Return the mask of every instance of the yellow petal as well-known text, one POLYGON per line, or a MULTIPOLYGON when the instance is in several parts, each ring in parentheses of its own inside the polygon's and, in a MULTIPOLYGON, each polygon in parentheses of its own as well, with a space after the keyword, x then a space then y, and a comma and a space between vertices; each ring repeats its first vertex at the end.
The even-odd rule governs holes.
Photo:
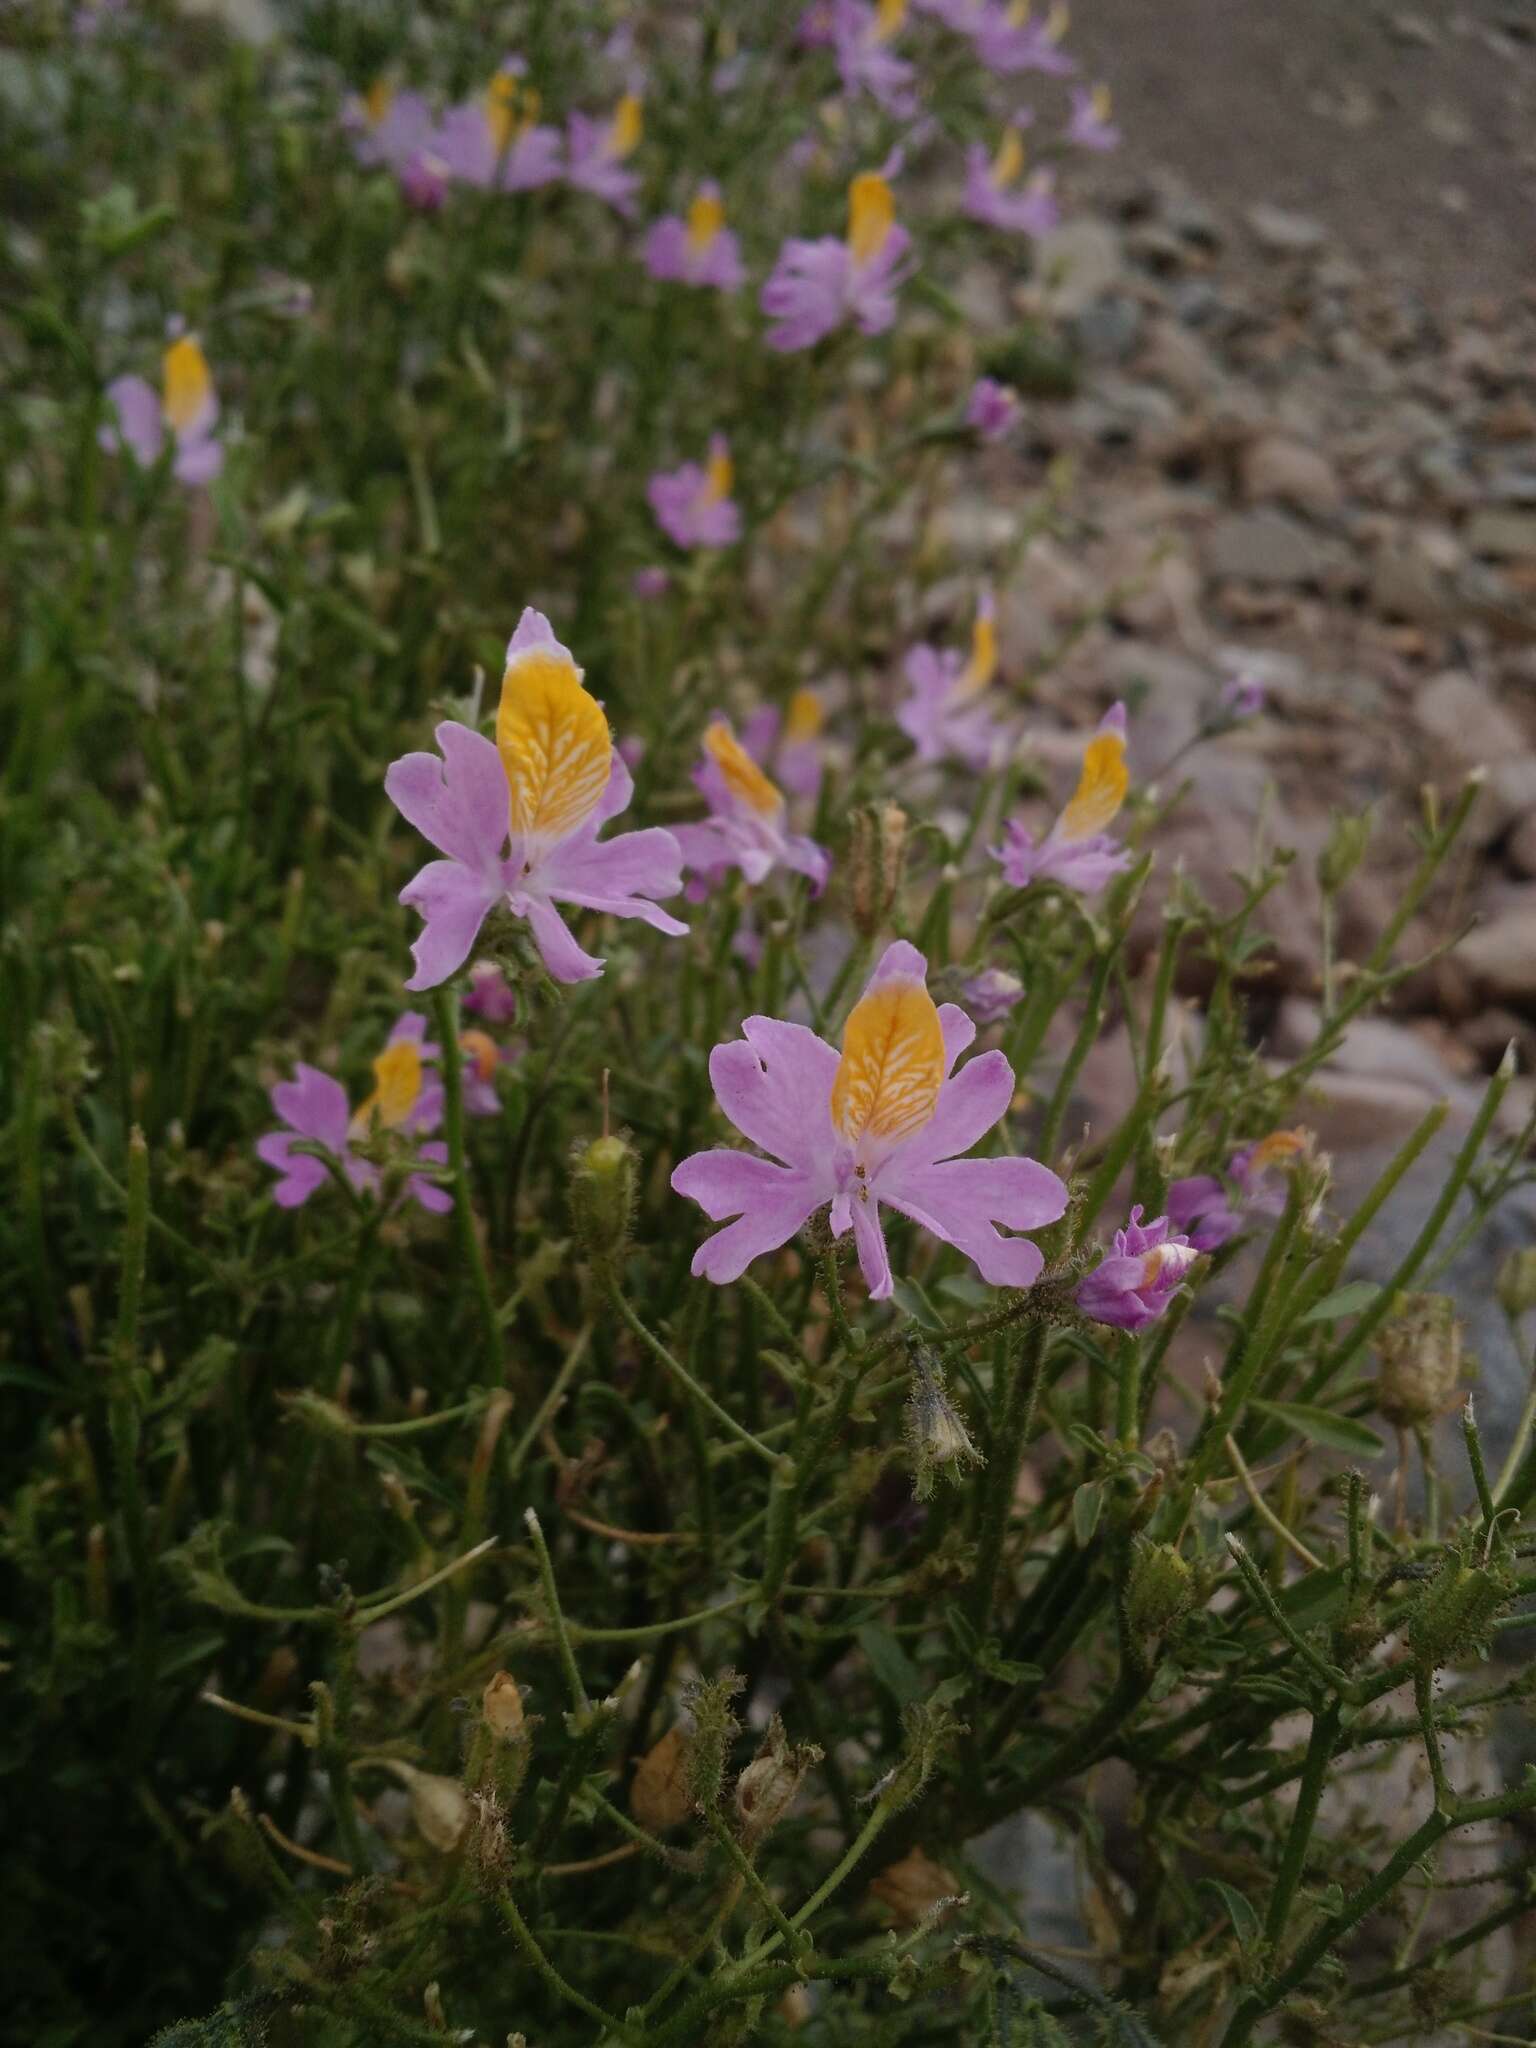
POLYGON ((1025 162, 1025 148, 1018 130, 1011 126, 1006 132, 993 158, 990 170, 990 180, 994 187, 1001 190, 1015 182, 1022 170, 1025 162))
POLYGON ((1112 111, 1112 98, 1109 86, 1099 83, 1092 90, 1090 101, 1093 113, 1101 121, 1108 122, 1112 111))
POLYGON ((469 1055, 472 1060, 476 1077, 483 1082, 493 1079, 499 1064, 499 1050, 494 1040, 487 1034, 479 1029, 471 1028, 461 1033, 460 1040, 461 1049, 469 1055))
POLYGON ((794 692, 789 702, 785 722, 785 740, 794 743, 803 743, 816 737, 822 729, 825 721, 825 709, 819 697, 812 690, 803 688, 794 692))
POLYGON ((1052 6, 1047 16, 1044 32, 1047 40, 1053 44, 1059 44, 1064 37, 1070 25, 1071 15, 1069 6, 1062 0, 1058 0, 1058 4, 1052 6))
POLYGON ((567 837, 589 817, 606 788, 611 766, 611 738, 603 710, 583 686, 579 672, 565 650, 534 646, 513 655, 505 669, 495 737, 510 789, 510 821, 513 834, 557 840, 567 837))
POLYGON ((700 254, 709 249, 723 228, 725 220, 724 206, 716 193, 699 193, 692 202, 687 215, 687 236, 690 247, 696 253, 700 254))
POLYGON ((868 991, 850 1013, 844 1033, 842 1056, 834 1082, 831 1105, 834 1127, 852 1144, 867 1136, 889 1142, 908 1136, 932 1119, 944 1073, 945 1051, 938 1011, 923 981, 893 978, 868 991))
POLYGON ((394 87, 382 77, 375 80, 363 95, 363 105, 369 125, 377 129, 388 115, 394 96, 394 87))
POLYGON ((855 263, 866 264, 878 255, 894 225, 895 211, 893 194, 887 181, 879 173, 867 172, 854 178, 849 189, 849 220, 848 245, 855 263))
POLYGON ((876 17, 876 39, 882 42, 892 39, 903 27, 907 12, 907 0, 877 0, 876 17))
POLYGON ((640 96, 631 93, 623 96, 618 103, 610 128, 607 147, 610 158, 619 159, 630 154, 640 143, 643 127, 643 111, 640 96))
POLYGON ((704 738, 705 749, 714 761, 732 795, 760 815, 770 816, 783 808, 784 800, 780 791, 739 743, 730 727, 724 720, 717 719, 707 728, 704 738))
POLYGON ((201 346, 194 336, 182 335, 165 352, 162 365, 164 418, 174 433, 183 432, 194 423, 207 404, 212 390, 211 373, 201 346))
POLYGON ((722 439, 711 444, 707 465, 706 495, 711 502, 718 502, 728 497, 732 488, 734 477, 733 463, 727 446, 722 439))
POLYGON ((1096 734, 1086 750, 1082 773, 1076 792, 1058 820, 1057 836, 1067 840, 1083 839, 1103 830, 1118 813, 1127 795, 1129 782, 1123 734, 1113 728, 1096 734))
POLYGON ((1251 1175, 1293 1158, 1305 1148, 1308 1135, 1303 1129, 1290 1130, 1278 1130, 1268 1135, 1254 1146, 1249 1158, 1247 1170, 1251 1175))
POLYGON ((970 657, 956 684, 953 694, 956 700, 966 700, 981 693, 992 680, 997 668, 997 644, 995 622, 990 607, 979 609, 974 624, 970 657))
POLYGON ((374 1120, 387 1129, 399 1128, 414 1108, 421 1090, 422 1064, 419 1048, 413 1040, 402 1039, 386 1047, 372 1063, 377 1086, 352 1118, 353 1132, 365 1132, 374 1120))

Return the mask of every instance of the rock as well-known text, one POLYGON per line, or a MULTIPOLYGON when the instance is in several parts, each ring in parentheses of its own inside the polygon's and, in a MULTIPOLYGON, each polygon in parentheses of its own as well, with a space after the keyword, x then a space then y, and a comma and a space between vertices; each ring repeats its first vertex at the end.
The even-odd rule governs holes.
POLYGON ((1159 317, 1149 322, 1138 365, 1142 374, 1194 405, 1207 405, 1224 390, 1228 378, 1209 347, 1181 323, 1159 317))
POLYGON ((1344 494, 1334 465, 1316 449, 1282 435, 1265 435, 1245 449, 1241 462, 1241 478, 1244 495, 1253 503, 1276 501, 1304 513, 1323 518, 1339 509, 1344 494))
POLYGON ((1122 274, 1123 262, 1120 238, 1109 224, 1085 214, 1072 219, 1041 239, 1037 248, 1038 271, 1051 306, 1062 318, 1073 319, 1112 289, 1122 274))
POLYGON ((1516 823, 1504 850, 1506 862, 1519 875, 1529 878, 1536 877, 1536 808, 1516 823))
POLYGON ((1289 515, 1268 508, 1223 516, 1206 534, 1205 559, 1208 572, 1214 577, 1278 586, 1317 584, 1333 560, 1333 551, 1289 515))
POLYGON ((1250 207, 1246 216, 1247 225, 1260 246, 1270 253, 1279 255, 1304 254, 1320 249, 1327 239, 1325 227, 1314 219, 1263 203, 1250 207))
POLYGON ((1497 560, 1536 560, 1536 513, 1500 507, 1488 507, 1475 514, 1469 524, 1466 535, 1467 549, 1474 555, 1497 560))
POLYGON ((1464 671, 1447 671, 1421 686, 1413 702, 1413 716, 1421 731, 1439 747, 1445 749, 1463 769, 1493 765, 1506 757, 1525 754, 1528 746, 1522 729, 1479 680, 1464 671))
POLYGON ((1136 346, 1141 330, 1143 315, 1139 301, 1119 292, 1100 296, 1073 320, 1073 331, 1082 353, 1094 362, 1117 362, 1124 360, 1136 346))
POLYGON ((1453 588, 1417 535, 1410 534, 1381 544, 1372 561, 1369 583, 1371 607, 1385 617, 1403 619, 1426 625, 1443 625, 1457 610, 1453 588))
MULTIPOLYGON (((1501 912, 1471 931, 1458 948, 1458 960, 1477 986, 1496 1001, 1518 1004, 1536 1002, 1536 899, 1501 912)), ((1528 890, 1520 892, 1526 898, 1536 898, 1536 891, 1528 890)))

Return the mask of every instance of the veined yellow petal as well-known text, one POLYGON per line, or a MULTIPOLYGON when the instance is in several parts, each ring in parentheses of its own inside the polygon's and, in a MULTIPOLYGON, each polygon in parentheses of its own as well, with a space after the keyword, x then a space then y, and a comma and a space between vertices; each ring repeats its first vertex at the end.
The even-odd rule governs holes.
POLYGON ((994 187, 1001 190, 1015 183, 1025 164, 1025 147, 1017 127, 1009 127, 993 157, 990 169, 990 180, 994 187))
POLYGON ((726 211, 717 193, 699 193, 690 204, 687 217, 687 237, 690 248, 698 255, 710 248, 724 227, 726 211))
POLYGON ((401 1039, 386 1047, 373 1062, 376 1084, 372 1093, 359 1108, 352 1120, 353 1132, 365 1132, 375 1120, 386 1129, 398 1128, 409 1116, 420 1094, 422 1078, 422 1061, 418 1045, 410 1039, 401 1039))
POLYGON ((1125 742, 1122 734, 1113 728, 1096 734, 1086 749, 1081 777, 1076 792, 1061 814, 1056 830, 1059 838, 1071 841, 1090 837, 1105 828, 1119 812, 1129 789, 1129 776, 1125 758, 1125 742))
POLYGON ((933 1115, 945 1069, 943 1033, 936 1007, 923 982, 904 978, 884 982, 867 992, 850 1013, 844 1033, 842 1056, 834 1082, 830 1108, 835 1129, 852 1144, 868 1137, 890 1142, 907 1136, 927 1123, 933 1115))
POLYGON ((498 154, 506 150, 516 138, 536 121, 541 106, 540 95, 514 72, 500 71, 493 78, 484 96, 484 114, 493 145, 498 154))
POLYGON ((207 404, 212 392, 211 373, 201 346, 193 335, 181 335, 164 353, 162 368, 163 387, 162 408, 165 420, 174 433, 183 432, 194 423, 207 404))
POLYGON ((894 224, 895 215, 894 198, 888 182, 879 173, 867 172, 854 177, 849 189, 849 218, 848 245, 854 261, 862 265, 872 260, 879 254, 894 224))
POLYGON ((387 117, 394 99, 394 87, 385 79, 381 77, 373 81, 361 98, 366 117, 371 127, 377 128, 387 117))
POLYGON ((825 724, 825 709, 820 698, 812 690, 803 688, 794 692, 788 704, 785 721, 784 734, 786 740, 793 743, 802 743, 817 737, 825 724))
POLYGON ((718 768, 731 794, 759 815, 770 816, 783 809, 784 800, 780 791, 740 744, 729 725, 723 719, 715 719, 707 729, 702 743, 718 768))
POLYGON ((627 93, 619 100, 610 128, 607 145, 607 154, 614 159, 620 159, 632 153, 641 140, 643 128, 643 110, 641 98, 637 94, 627 93))
POLYGON ((903 27, 907 13, 907 0, 877 0, 876 17, 876 39, 882 42, 892 39, 903 27))
POLYGON ((556 840, 567 837, 591 814, 606 788, 611 766, 611 738, 603 710, 583 686, 579 671, 564 650, 535 645, 511 656, 504 674, 495 738, 510 789, 510 821, 513 834, 556 840))

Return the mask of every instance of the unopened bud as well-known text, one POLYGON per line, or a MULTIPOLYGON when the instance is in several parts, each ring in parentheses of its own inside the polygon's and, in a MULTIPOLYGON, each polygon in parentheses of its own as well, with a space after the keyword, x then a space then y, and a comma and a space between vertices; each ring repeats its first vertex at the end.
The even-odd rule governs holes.
POLYGON ((922 1346, 911 1346, 912 1376, 906 1411, 906 1436, 914 1468, 914 1496, 921 1501, 931 1496, 938 1475, 959 1479, 965 1467, 983 1463, 960 1415, 947 1395, 943 1370, 922 1346))
POLYGON ((1360 812, 1334 812, 1329 836, 1317 863, 1318 879, 1325 894, 1334 895, 1350 879, 1364 855, 1371 835, 1373 820, 1371 810, 1360 812))
POLYGON ((1399 1296, 1395 1315, 1376 1338, 1379 1369, 1376 1384, 1376 1404, 1382 1414, 1401 1427, 1410 1428, 1431 1422, 1454 1405, 1463 1365, 1462 1328, 1455 1318, 1451 1301, 1443 1295, 1418 1294, 1399 1296))
POLYGON ((915 1928, 945 1900, 957 1896, 959 1890, 949 1873, 918 1847, 879 1873, 869 1884, 869 1894, 888 1909, 899 1925, 915 1928))
POLYGON ((390 1766, 407 1786, 413 1820, 419 1832, 432 1847, 448 1853, 457 1848, 462 1839, 470 1817, 469 1804, 462 1785, 455 1779, 418 1770, 407 1764, 396 1762, 390 1766))
POLYGON ((687 1756, 688 1736, 680 1723, 669 1729, 639 1762, 630 1788, 629 1804, 632 1815, 641 1826, 656 1834, 681 1824, 693 1809, 688 1783, 687 1756))
POLYGON ((482 1710, 486 1724, 499 1741, 513 1741, 521 1733, 525 1720, 521 1691, 509 1671, 498 1670, 487 1683, 482 1694, 482 1710))
POLYGON ((900 891, 904 867, 907 815, 898 805, 888 804, 864 806, 853 815, 850 860, 850 912, 854 927, 862 938, 873 939, 884 925, 900 891))
POLYGON ((1141 1638, 1160 1637, 1191 1606, 1195 1594, 1192 1568, 1173 1545, 1139 1536, 1133 1539, 1131 1562, 1126 1592, 1126 1619, 1132 1633, 1141 1638))
POLYGON ((635 1154, 626 1141, 617 1135, 606 1135, 574 1148, 570 1195, 573 1217, 587 1253, 596 1263, 612 1263, 622 1252, 629 1233, 635 1200, 636 1182, 635 1154))
POLYGON ((1502 1263, 1497 1274, 1496 1289, 1499 1301, 1506 1314, 1512 1318, 1518 1317, 1536 1307, 1536 1246, 1509 1253, 1502 1263))
POLYGON ((690 1803, 702 1811, 718 1805, 729 1749, 741 1727, 730 1705, 745 1683, 738 1673, 728 1669, 715 1680, 696 1679, 685 1688, 684 1701, 692 1729, 685 1751, 684 1768, 690 1803))

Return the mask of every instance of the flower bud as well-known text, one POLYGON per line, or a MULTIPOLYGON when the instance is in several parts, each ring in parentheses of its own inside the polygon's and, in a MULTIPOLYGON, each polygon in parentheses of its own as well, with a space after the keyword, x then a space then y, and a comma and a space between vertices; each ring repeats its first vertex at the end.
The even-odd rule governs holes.
POLYGON ((1133 1634, 1144 1639, 1159 1637, 1191 1607, 1194 1597, 1194 1575, 1190 1566, 1173 1545, 1138 1536, 1133 1539, 1131 1562, 1126 1592, 1126 1619, 1133 1634))
POLYGON ((1325 895, 1335 895, 1352 876, 1364 855, 1372 832, 1373 818, 1370 809, 1359 813, 1334 812, 1328 839, 1317 863, 1318 878, 1325 895))
POLYGON ((691 1804, 700 1809, 712 1809, 718 1803, 730 1746, 741 1729, 730 1703, 743 1688, 744 1680, 729 1668, 714 1680, 696 1679, 685 1688, 684 1699, 692 1730, 685 1747, 684 1762, 687 1788, 691 1804))
POLYGON ((522 1733, 525 1717, 520 1689, 511 1674, 500 1669, 489 1680, 482 1694, 482 1710, 486 1724, 498 1741, 513 1741, 522 1733))
POLYGON ((1408 1643, 1416 1663, 1428 1670, 1465 1661, 1486 1651, 1494 1618, 1515 1596, 1518 1581, 1507 1561, 1473 1565, 1453 1550, 1425 1588, 1410 1615, 1407 1629, 1408 1643))
POLYGON ((418 1770, 407 1764, 396 1762, 390 1766, 407 1786, 413 1821, 418 1831, 431 1846, 443 1852, 450 1852, 459 1846, 468 1824, 471 1810, 463 1787, 457 1780, 418 1770))
POLYGON ((873 939, 886 921, 899 893, 904 867, 907 815, 899 806, 891 803, 861 807, 853 816, 850 861, 850 913, 856 931, 865 939, 873 939))
POLYGON ((574 1148, 570 1196, 573 1218, 587 1253, 595 1262, 607 1264, 621 1255, 629 1233, 636 1193, 636 1168, 634 1151, 621 1136, 608 1134, 574 1148))
POLYGON ((1462 1328, 1455 1318, 1451 1301, 1443 1295, 1420 1294, 1399 1296, 1395 1315, 1375 1339, 1379 1366, 1375 1397, 1380 1412, 1400 1427, 1411 1428, 1431 1422, 1452 1407, 1462 1373, 1462 1328))
POLYGON ((914 1496, 921 1501, 930 1498, 939 1475, 958 1480, 966 1466, 985 1462, 972 1441, 961 1416, 948 1397, 942 1369, 920 1345, 911 1345, 912 1376, 906 1411, 906 1435, 914 1470, 914 1496))
POLYGON ((629 1803, 632 1816, 643 1827, 654 1833, 664 1832, 686 1820, 693 1807, 688 1785, 687 1754, 688 1738, 681 1724, 674 1725, 640 1760, 631 1785, 629 1803))
POLYGON ((1516 1318, 1536 1307, 1536 1246, 1509 1253, 1502 1263, 1496 1277, 1496 1291, 1501 1306, 1509 1317, 1516 1318))

